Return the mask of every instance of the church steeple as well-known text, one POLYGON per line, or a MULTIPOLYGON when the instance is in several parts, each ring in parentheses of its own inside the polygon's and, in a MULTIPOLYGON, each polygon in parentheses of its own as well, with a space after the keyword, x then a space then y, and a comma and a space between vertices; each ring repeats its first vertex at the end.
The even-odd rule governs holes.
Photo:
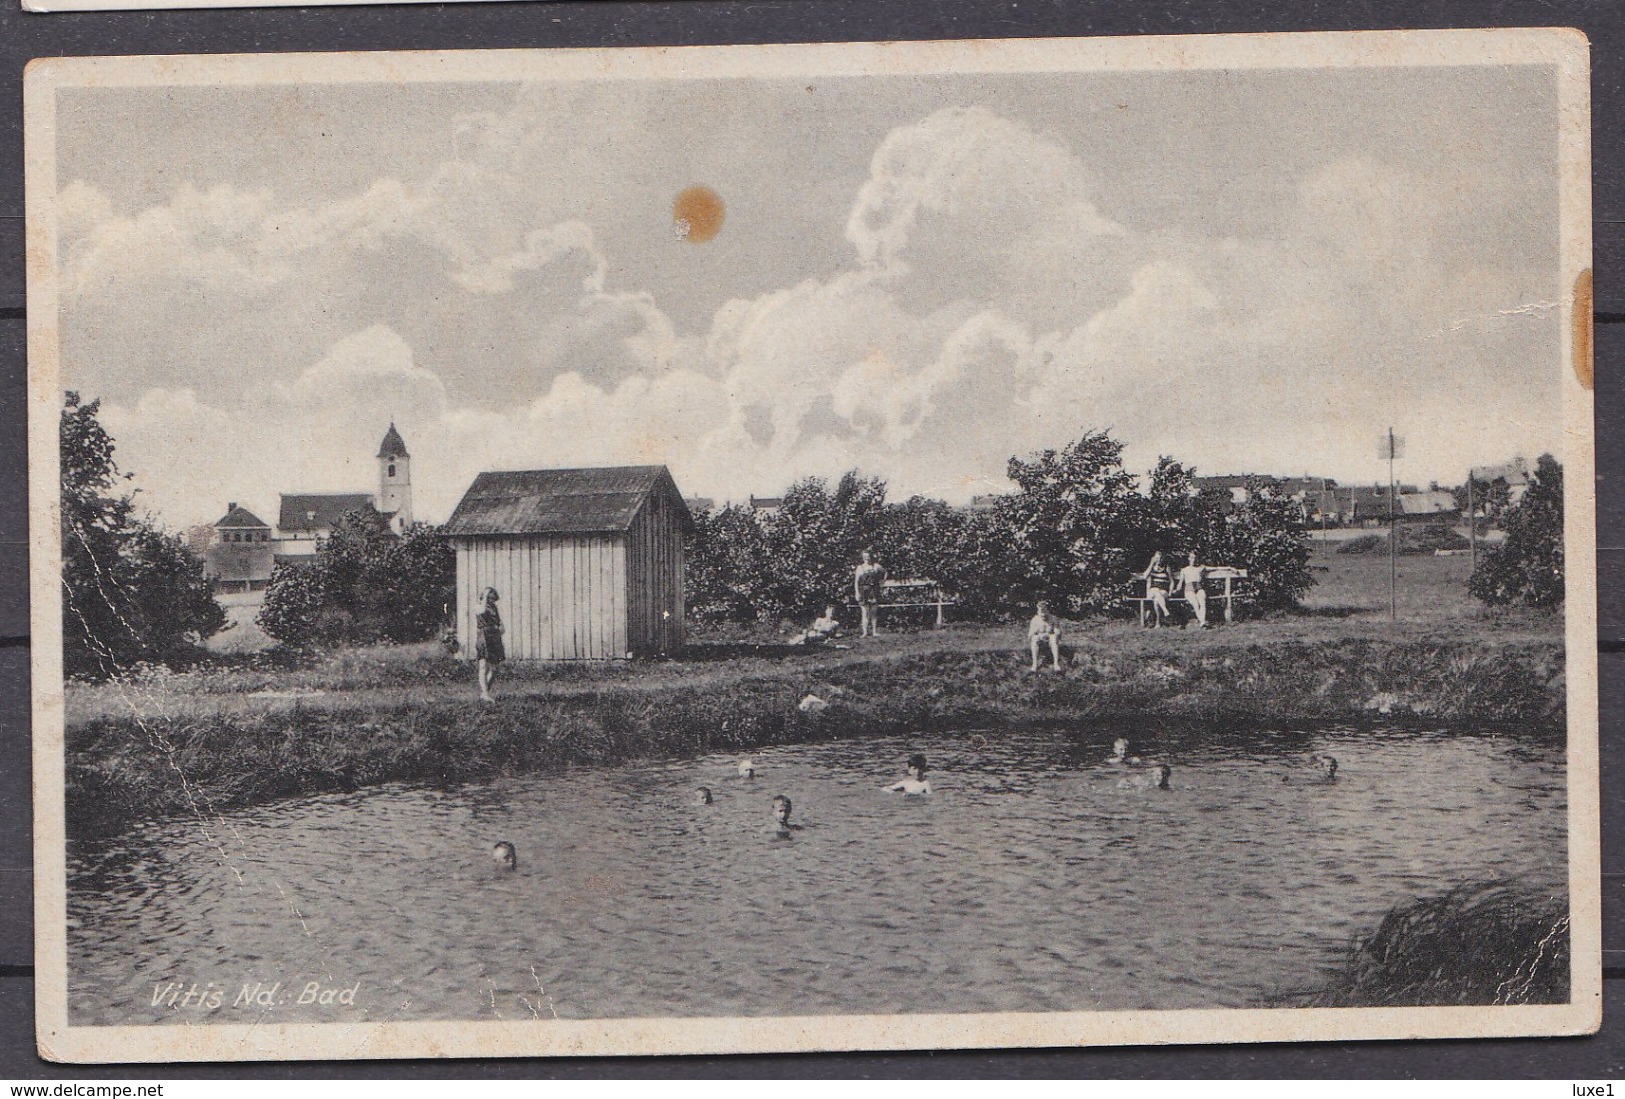
POLYGON ((378 458, 382 459, 395 458, 406 458, 410 457, 403 440, 396 427, 392 420, 381 443, 378 458))
POLYGON ((412 508, 410 472, 410 457, 403 439, 392 421, 382 441, 378 454, 379 472, 378 511, 390 516, 391 527, 399 533, 412 523, 412 508))

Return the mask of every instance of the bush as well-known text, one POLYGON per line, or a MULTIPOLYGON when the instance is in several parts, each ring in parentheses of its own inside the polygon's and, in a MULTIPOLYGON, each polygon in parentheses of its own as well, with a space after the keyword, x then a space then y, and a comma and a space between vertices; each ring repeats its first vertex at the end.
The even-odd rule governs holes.
POLYGON ((455 556, 433 527, 418 523, 397 537, 377 512, 366 509, 347 514, 319 548, 314 563, 297 565, 279 564, 274 570, 257 623, 269 636, 295 647, 384 642, 409 643, 437 637, 455 600, 455 556))
POLYGON ((1386 539, 1383 535, 1370 534, 1358 536, 1341 543, 1336 550, 1338 554, 1361 555, 1370 554, 1386 549, 1386 539))
POLYGON ((1420 526, 1400 528, 1397 552, 1401 555, 1432 555, 1441 550, 1468 550, 1472 544, 1468 539, 1447 526, 1431 523, 1420 526))
POLYGON ((1551 455, 1541 455, 1523 498, 1504 514, 1505 542, 1488 549, 1481 557, 1468 585, 1469 594, 1491 605, 1522 604, 1534 607, 1552 607, 1564 602, 1563 468, 1551 455))
POLYGON ((1311 998, 1309 1006, 1499 1005, 1568 1002, 1570 987, 1570 919, 1561 897, 1499 881, 1468 883, 1443 894, 1393 908, 1374 933, 1352 945, 1342 968, 1326 991, 1311 998))

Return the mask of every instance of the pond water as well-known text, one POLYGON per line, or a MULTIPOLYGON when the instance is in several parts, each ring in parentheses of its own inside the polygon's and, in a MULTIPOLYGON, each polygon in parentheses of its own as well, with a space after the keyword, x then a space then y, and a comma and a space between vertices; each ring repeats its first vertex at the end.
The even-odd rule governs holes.
POLYGON ((1106 763, 1112 734, 1077 735, 1037 728, 784 746, 755 752, 756 778, 739 778, 735 757, 711 757, 521 777, 450 789, 391 786, 252 807, 213 824, 155 824, 70 861, 70 1009, 75 1023, 306 1021, 1129 1009, 1267 1005, 1279 992, 1315 986, 1354 934, 1369 932, 1392 905, 1472 879, 1507 875, 1557 887, 1567 878, 1562 746, 1493 734, 1338 729, 1249 735, 1239 744, 1148 742, 1132 750, 1173 765, 1171 790, 1123 787, 1134 770, 1106 763), (912 798, 881 792, 913 750, 930 755, 932 795, 912 798), (800 829, 784 840, 772 832, 772 796, 790 796, 800 829), (1310 751, 1338 757, 1338 782, 1316 785, 1310 751), (519 868, 505 873, 489 855, 496 840, 515 843, 519 868), (714 789, 713 805, 693 803, 700 783, 714 789))

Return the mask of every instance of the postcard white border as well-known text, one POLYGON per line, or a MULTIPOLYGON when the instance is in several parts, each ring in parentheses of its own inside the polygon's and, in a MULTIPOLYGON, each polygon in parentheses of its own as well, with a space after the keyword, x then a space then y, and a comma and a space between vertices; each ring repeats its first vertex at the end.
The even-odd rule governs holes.
POLYGON ((604 80, 1136 70, 1542 65, 1555 67, 1559 88, 1561 269, 1564 286, 1588 285, 1591 256, 1589 43, 1578 30, 1533 29, 658 48, 44 59, 29 64, 25 81, 32 657, 35 801, 37 1041, 43 1057, 72 1062, 626 1055, 1566 1035, 1595 1032, 1602 1018, 1593 397, 1590 387, 1590 298, 1574 294, 1562 302, 1566 496, 1568 773, 1572 1002, 1564 1005, 1475 1008, 1245 1009, 1162 1011, 783 1017, 89 1027, 68 1024, 58 451, 59 379, 56 268, 55 101, 61 88, 373 82, 604 80))

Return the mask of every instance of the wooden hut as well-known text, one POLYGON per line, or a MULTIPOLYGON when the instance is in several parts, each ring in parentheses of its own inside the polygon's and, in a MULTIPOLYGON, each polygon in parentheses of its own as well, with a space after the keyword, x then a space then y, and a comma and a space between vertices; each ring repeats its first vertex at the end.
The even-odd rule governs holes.
POLYGON ((464 658, 471 658, 481 594, 487 586, 496 588, 505 629, 505 648, 509 659, 552 660, 611 659, 676 651, 684 644, 684 537, 693 519, 665 466, 641 466, 480 473, 443 529, 455 548, 457 569, 457 628, 464 658))

